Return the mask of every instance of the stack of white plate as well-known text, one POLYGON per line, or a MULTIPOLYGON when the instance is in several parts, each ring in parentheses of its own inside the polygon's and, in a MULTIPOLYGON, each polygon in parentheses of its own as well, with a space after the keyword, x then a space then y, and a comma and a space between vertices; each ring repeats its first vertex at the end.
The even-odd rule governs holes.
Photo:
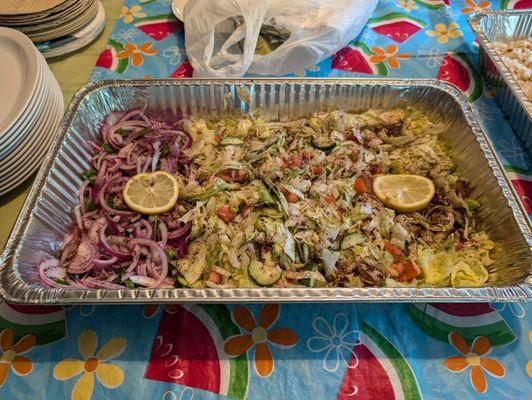
POLYGON ((74 51, 92 42, 102 31, 105 25, 105 12, 101 3, 97 0, 0 0, 0 26, 8 27, 19 30, 25 34, 34 42, 45 57, 53 57, 74 51))
POLYGON ((93 42, 101 33, 105 29, 106 19, 105 10, 103 6, 100 2, 97 2, 98 6, 98 11, 95 17, 86 25, 79 30, 67 35, 62 36, 56 39, 35 43, 38 50, 42 53, 45 58, 55 57, 70 53, 79 49, 93 42))
POLYGON ((30 176, 40 165, 46 153, 52 142, 63 114, 63 97, 59 86, 48 66, 44 58, 37 50, 29 38, 17 30, 0 27, 0 190, 0 195, 4 194, 17 186, 30 176))

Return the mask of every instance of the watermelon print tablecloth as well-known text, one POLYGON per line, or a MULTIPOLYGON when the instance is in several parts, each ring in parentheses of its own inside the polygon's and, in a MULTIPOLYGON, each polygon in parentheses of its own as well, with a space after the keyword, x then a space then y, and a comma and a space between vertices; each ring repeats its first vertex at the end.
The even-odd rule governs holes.
MULTIPOLYGON (((0 399, 145 399, 178 400, 231 398, 238 399, 524 399, 531 398, 532 364, 532 307, 528 304, 439 304, 275 305, 131 306, 23 307, 0 303, 0 399)), ((531 0, 458 1, 438 0, 382 0, 368 26, 360 36, 333 57, 294 75, 303 76, 351 76, 430 77, 452 81, 467 93, 490 136, 527 209, 531 212, 532 158, 523 150, 477 74, 477 45, 465 22, 467 14, 479 9, 532 7, 531 0)), ((191 77, 192 70, 185 57, 182 25, 169 14, 170 1, 128 0, 91 78, 191 77)))

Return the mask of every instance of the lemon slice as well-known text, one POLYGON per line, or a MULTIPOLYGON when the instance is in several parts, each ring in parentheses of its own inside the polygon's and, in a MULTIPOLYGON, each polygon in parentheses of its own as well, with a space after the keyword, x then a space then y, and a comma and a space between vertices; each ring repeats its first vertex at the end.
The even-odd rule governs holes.
POLYGON ((129 179, 123 191, 123 196, 126 203, 132 210, 145 214, 157 214, 166 212, 172 209, 175 205, 177 201, 179 193, 178 183, 175 177, 164 171, 158 171, 151 173, 143 173, 135 175, 129 179))
POLYGON ((373 182, 373 189, 377 197, 387 206, 401 212, 410 212, 419 210, 427 206, 433 197, 435 192, 435 188, 433 182, 429 179, 425 177, 417 175, 401 174, 403 175, 380 175, 375 178, 373 182))

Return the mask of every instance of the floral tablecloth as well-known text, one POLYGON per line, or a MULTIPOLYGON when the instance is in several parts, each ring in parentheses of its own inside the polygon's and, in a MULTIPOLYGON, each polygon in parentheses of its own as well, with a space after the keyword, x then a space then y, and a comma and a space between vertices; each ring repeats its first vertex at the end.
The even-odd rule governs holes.
MULTIPOLYGON (((228 398, 239 399, 456 399, 484 398, 495 399, 527 399, 531 397, 532 360, 531 306, 527 304, 375 304, 241 305, 24 307, 0 303, 0 399, 146 399, 179 400, 228 398)), ((532 8, 531 0, 474 1, 470 0, 381 0, 366 30, 348 46, 329 59, 294 74, 300 76, 352 76, 429 77, 452 81, 467 93, 492 140, 527 210, 532 213, 532 161, 512 132, 477 73, 477 45, 466 23, 467 14, 485 8, 532 8)), ((182 25, 170 13, 170 1, 128 0, 91 78, 189 77, 193 73, 185 55, 182 25)))

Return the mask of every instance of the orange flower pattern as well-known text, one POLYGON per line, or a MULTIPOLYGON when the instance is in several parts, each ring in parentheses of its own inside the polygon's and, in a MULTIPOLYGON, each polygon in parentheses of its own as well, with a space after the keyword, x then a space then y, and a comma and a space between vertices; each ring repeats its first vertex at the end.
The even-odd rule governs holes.
POLYGON ((371 49, 375 54, 370 57, 370 61, 375 64, 378 64, 384 62, 391 68, 398 69, 400 65, 399 59, 408 59, 412 57, 407 54, 401 54, 397 53, 398 49, 396 45, 392 44, 387 47, 386 50, 376 46, 372 47, 371 49))
POLYGON ((488 1, 481 1, 478 5, 475 1, 471 0, 464 0, 468 7, 461 8, 461 12, 465 14, 473 13, 474 12, 481 11, 490 7, 491 5, 492 4, 488 1))
POLYGON ((14 373, 19 376, 26 376, 32 371, 33 365, 30 359, 21 355, 31 350, 36 345, 36 337, 32 334, 28 334, 24 336, 14 345, 14 332, 10 329, 4 329, 0 334, 0 347, 2 354, 0 358, 0 387, 2 387, 6 381, 9 373, 9 369, 10 365, 14 373))
POLYGON ((297 335, 293 330, 286 328, 276 328, 268 330, 277 320, 280 312, 279 305, 275 304, 267 304, 261 309, 259 317, 259 323, 257 324, 250 310, 243 306, 239 306, 234 309, 232 315, 234 322, 248 334, 235 335, 226 340, 224 347, 226 354, 231 357, 236 357, 248 351, 255 345, 254 360, 255 371, 262 377, 267 377, 274 371, 274 361, 268 343, 274 346, 282 348, 292 348, 297 342, 297 335))
POLYGON ((124 45, 124 50, 117 54, 117 58, 121 59, 124 58, 131 58, 132 66, 138 67, 142 65, 144 60, 144 55, 152 56, 157 54, 157 50, 151 48, 153 43, 145 42, 138 47, 132 43, 128 43, 124 45))
POLYGON ((470 348, 465 339, 456 332, 449 333, 449 341, 457 351, 464 356, 452 356, 444 360, 445 367, 451 371, 457 373, 471 367, 470 372, 470 381, 475 391, 479 393, 485 393, 487 389, 487 382, 484 371, 495 378, 500 378, 504 377, 505 373, 504 367, 495 359, 483 357, 491 352, 491 345, 488 339, 482 335, 475 338, 472 344, 472 348, 470 348))

